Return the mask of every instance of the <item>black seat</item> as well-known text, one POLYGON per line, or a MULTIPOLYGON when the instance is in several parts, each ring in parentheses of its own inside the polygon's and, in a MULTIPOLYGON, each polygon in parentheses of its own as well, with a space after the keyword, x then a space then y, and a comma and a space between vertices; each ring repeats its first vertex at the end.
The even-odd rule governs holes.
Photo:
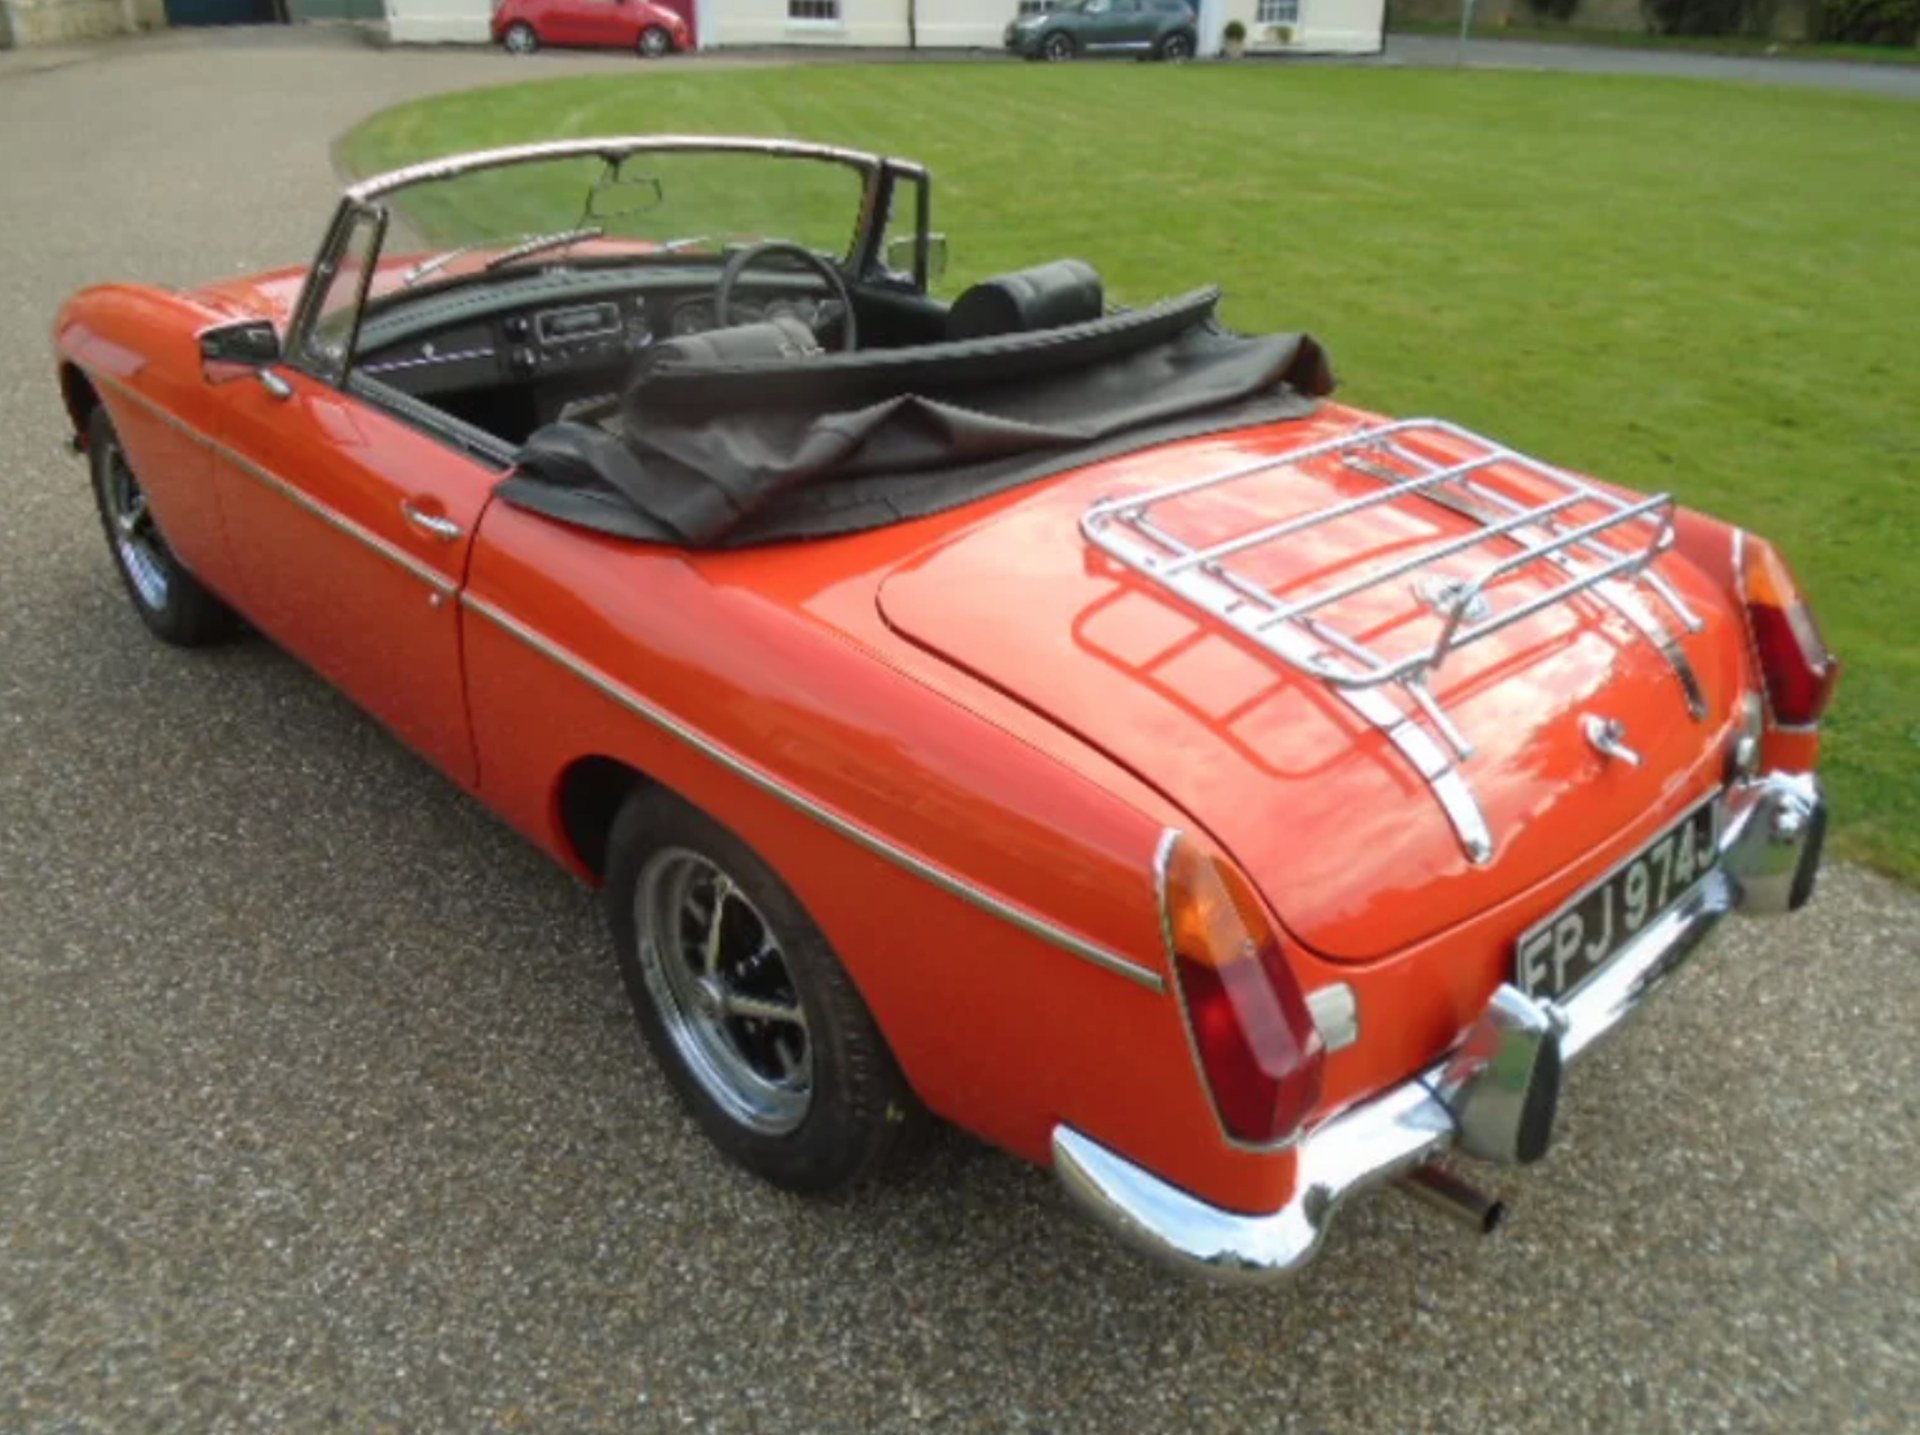
POLYGON ((990 279, 970 287, 952 305, 947 318, 947 339, 955 341, 1056 328, 1096 320, 1104 314, 1104 289, 1097 271, 1084 261, 1065 259, 990 279))
POLYGON ((625 390, 652 374, 677 367, 746 364, 769 361, 818 359, 824 355, 812 330, 800 319, 783 315, 767 321, 712 330, 665 340, 641 351, 626 375, 622 390, 569 400, 558 411, 555 421, 616 426, 625 390))

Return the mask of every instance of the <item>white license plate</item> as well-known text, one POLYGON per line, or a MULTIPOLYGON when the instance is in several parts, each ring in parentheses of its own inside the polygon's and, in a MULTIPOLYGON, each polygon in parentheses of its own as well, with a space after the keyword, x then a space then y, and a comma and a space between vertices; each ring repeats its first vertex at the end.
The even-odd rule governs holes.
POLYGON ((1516 985, 1529 995, 1555 1001, 1567 997, 1709 873, 1718 861, 1720 798, 1716 793, 1593 886, 1523 934, 1516 948, 1516 985))

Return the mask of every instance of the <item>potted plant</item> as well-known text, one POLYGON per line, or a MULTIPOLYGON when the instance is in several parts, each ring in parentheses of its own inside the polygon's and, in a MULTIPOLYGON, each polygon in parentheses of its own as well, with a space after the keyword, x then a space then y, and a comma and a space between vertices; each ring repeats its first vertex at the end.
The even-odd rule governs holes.
POLYGON ((1230 59, 1238 59, 1243 55, 1247 37, 1247 28, 1239 19, 1231 20, 1224 26, 1222 47, 1224 55, 1230 59))
POLYGON ((1287 24, 1276 24, 1270 27, 1269 34, 1272 41, 1281 46, 1291 46, 1294 39, 1294 26, 1287 24))

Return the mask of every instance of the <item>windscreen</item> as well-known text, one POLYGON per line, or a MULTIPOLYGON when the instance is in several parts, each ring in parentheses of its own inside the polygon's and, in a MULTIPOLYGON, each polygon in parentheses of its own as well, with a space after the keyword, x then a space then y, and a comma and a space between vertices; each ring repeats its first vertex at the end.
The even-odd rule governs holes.
POLYGON ((636 241, 667 253, 718 254, 730 245, 769 239, 787 240, 839 260, 849 256, 861 213, 866 177, 858 167, 826 159, 752 152, 698 151, 643 151, 618 158, 576 156, 506 164, 407 186, 381 197, 391 214, 387 253, 487 252, 492 263, 546 263, 636 241))

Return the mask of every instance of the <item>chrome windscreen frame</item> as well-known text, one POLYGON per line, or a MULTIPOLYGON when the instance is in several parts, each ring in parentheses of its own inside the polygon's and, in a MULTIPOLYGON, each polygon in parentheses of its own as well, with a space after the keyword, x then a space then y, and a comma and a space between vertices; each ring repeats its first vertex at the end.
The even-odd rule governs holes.
MULTIPOLYGON (((357 215, 387 208, 380 202, 409 186, 443 181, 489 169, 568 158, 600 158, 614 163, 640 153, 689 153, 744 154, 836 164, 855 170, 862 178, 862 193, 848 252, 841 262, 850 277, 878 275, 885 229, 896 189, 904 183, 916 187, 913 209, 917 231, 915 288, 923 293, 927 284, 927 258, 931 219, 931 174, 919 164, 863 151, 801 141, 756 137, 685 135, 629 135, 560 140, 471 152, 426 161, 367 178, 344 189, 294 309, 283 344, 289 352, 302 342, 357 215)), ((378 266, 379 250, 369 257, 369 275, 378 266)))

